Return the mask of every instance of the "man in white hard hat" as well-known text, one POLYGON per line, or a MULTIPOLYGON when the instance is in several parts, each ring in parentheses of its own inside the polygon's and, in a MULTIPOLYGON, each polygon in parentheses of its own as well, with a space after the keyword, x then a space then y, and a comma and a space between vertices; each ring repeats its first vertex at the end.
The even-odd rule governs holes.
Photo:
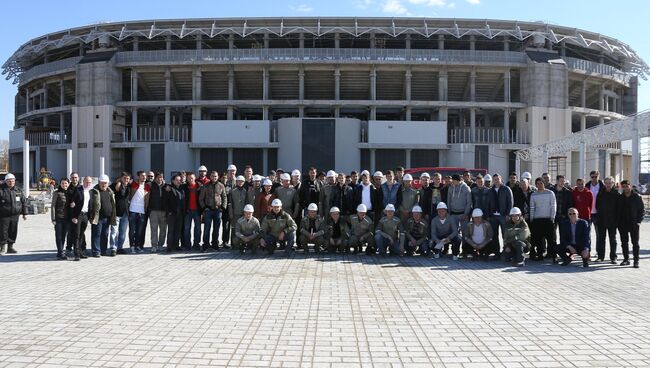
POLYGON ((439 202, 436 208, 437 216, 432 219, 431 226, 431 240, 435 258, 440 258, 441 255, 447 254, 450 243, 452 246, 452 252, 453 260, 458 260, 458 256, 460 251, 460 247, 461 241, 459 237, 458 222, 453 220, 448 214, 448 209, 445 202, 439 202))
POLYGON ((17 237, 19 216, 22 214, 24 220, 26 220, 27 211, 26 204, 26 199, 22 190, 16 186, 16 178, 12 173, 6 174, 4 183, 0 185, 0 255, 4 254, 6 245, 8 254, 18 253, 14 247, 17 237))
MULTIPOLYGON (((221 221, 222 242, 224 248, 228 249, 231 238, 231 226, 238 219, 231 219, 229 208, 223 212, 221 221)), ((227 172, 224 184, 226 191, 226 195, 229 200, 230 191, 236 187, 236 179, 237 167, 231 163, 227 168, 227 172)), ((230 203, 228 203, 228 207, 230 207, 230 203)))
POLYGON ((400 244, 401 222, 394 216, 395 212, 395 206, 391 204, 387 204, 384 210, 385 216, 381 218, 376 227, 374 236, 375 242, 379 255, 383 257, 386 257, 387 248, 390 248, 390 254, 393 256, 402 256, 402 250, 400 244))
MULTIPOLYGON (((236 177, 236 186, 230 191, 228 199, 228 208, 229 216, 233 222, 236 222, 239 218, 243 216, 243 211, 244 207, 248 204, 253 204, 249 201, 250 197, 248 192, 244 186, 245 182, 244 176, 240 175, 236 177)), ((231 239, 235 239, 231 235, 231 239)))
POLYGON ((367 215, 367 210, 365 204, 359 204, 357 207, 357 214, 350 217, 351 231, 348 241, 348 252, 350 247, 354 248, 354 254, 358 254, 362 250, 364 245, 366 245, 366 254, 370 255, 375 254, 375 247, 373 234, 374 228, 373 221, 367 215))
POLYGON ((335 206, 330 209, 330 217, 326 223, 325 241, 328 246, 328 252, 333 253, 337 251, 341 253, 345 252, 347 239, 348 238, 349 230, 348 224, 342 220, 339 208, 335 206))
POLYGON ((295 240, 295 233, 297 229, 297 225, 290 215, 282 210, 282 202, 278 199, 274 199, 271 204, 272 211, 264 217, 261 226, 261 237, 260 244, 269 254, 273 254, 277 243, 284 247, 287 257, 294 251, 293 247, 295 240))
MULTIPOLYGON (((378 218, 380 218, 382 202, 381 197, 382 196, 381 189, 372 183, 369 174, 364 170, 361 174, 361 183, 356 186, 354 190, 354 204, 358 205, 363 204, 366 209, 367 215, 373 221, 378 218)), ((375 177, 376 181, 380 182, 382 177, 382 172, 375 172, 376 176, 375 177)))
MULTIPOLYGON (((301 210, 306 211, 307 206, 311 203, 319 203, 320 197, 320 193, 322 188, 322 184, 317 178, 317 171, 315 167, 310 167, 308 173, 308 177, 303 181, 302 181, 299 193, 301 205, 301 210)), ((304 212, 303 215, 307 215, 304 212)))
POLYGON ((299 220, 300 205, 299 202, 298 192, 295 188, 291 186, 291 176, 287 173, 283 173, 280 178, 281 180, 281 185, 279 188, 275 189, 274 196, 282 201, 283 206, 283 210, 291 215, 294 221, 298 222, 299 220))
POLYGON ((401 238, 402 242, 402 247, 408 256, 412 256, 417 251, 423 256, 429 256, 429 226, 427 222, 423 217, 423 209, 417 205, 412 208, 412 215, 407 221, 401 238))
POLYGON ((484 184, 487 188, 491 188, 492 184, 492 176, 490 174, 486 174, 483 178, 484 182, 484 184))
POLYGON ((207 185, 210 181, 210 179, 207 174, 207 167, 203 165, 201 165, 198 169, 198 176, 195 180, 202 185, 207 185))
POLYGON ((199 196, 199 206, 202 211, 202 221, 204 226, 203 233, 203 238, 202 251, 205 252, 210 249, 219 250, 219 236, 222 214, 227 211, 227 199, 226 188, 219 180, 219 173, 213 170, 210 174, 210 182, 204 185, 201 190, 199 196))
POLYGON ((301 173, 299 170, 295 169, 291 172, 291 180, 290 184, 296 191, 300 192, 301 180, 301 173))
POLYGON ((395 207, 397 208, 402 227, 406 226, 406 222, 410 216, 411 211, 413 207, 419 203, 419 191, 413 188, 412 184, 413 182, 413 178, 411 174, 406 174, 402 177, 401 194, 398 205, 395 207))
POLYGON ((330 170, 326 174, 326 178, 325 183, 322 187, 319 196, 319 213, 321 217, 326 216, 329 212, 330 204, 332 197, 332 191, 336 183, 337 172, 330 170))
POLYGON ((322 217, 318 215, 318 207, 315 203, 311 203, 307 208, 307 216, 303 217, 300 224, 300 234, 298 240, 298 246, 304 249, 305 256, 309 253, 309 244, 314 244, 314 249, 315 253, 320 253, 325 243, 324 234, 325 236, 325 222, 322 217))
MULTIPOLYGON (((112 190, 108 187, 109 183, 109 178, 106 174, 99 177, 99 183, 90 191, 91 195, 88 212, 88 219, 91 224, 91 248, 93 257, 107 256, 108 238, 110 226, 116 224, 116 212, 115 199, 112 190)), ((112 250, 110 256, 115 256, 112 250)))
MULTIPOLYGON (((475 208, 472 213, 472 218, 470 222, 466 224, 465 228, 462 233, 463 235, 463 253, 466 258, 484 257, 486 260, 489 255, 489 248, 494 236, 493 233, 492 228, 488 222, 483 219, 484 213, 480 208, 475 208)), ((477 189, 479 183, 474 189, 477 189)))
POLYGON ((518 267, 524 266, 525 253, 529 252, 530 248, 530 231, 528 225, 522 215, 522 211, 517 207, 513 207, 510 212, 510 219, 507 225, 504 238, 504 258, 506 262, 510 262, 514 261, 518 267))
POLYGON ((260 243, 261 226, 258 219, 253 216, 254 209, 252 205, 248 204, 243 207, 243 216, 236 221, 234 229, 234 235, 232 239, 233 243, 233 248, 239 248, 240 254, 244 254, 249 248, 253 254, 255 254, 260 243))

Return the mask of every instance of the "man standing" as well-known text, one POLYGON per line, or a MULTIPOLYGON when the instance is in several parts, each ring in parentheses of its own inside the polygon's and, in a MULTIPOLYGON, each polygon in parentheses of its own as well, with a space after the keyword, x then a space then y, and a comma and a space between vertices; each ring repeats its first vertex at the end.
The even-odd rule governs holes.
POLYGON ((148 208, 150 221, 151 243, 151 252, 155 253, 160 250, 162 250, 165 243, 167 230, 167 222, 166 224, 167 212, 166 203, 164 199, 166 193, 165 190, 165 185, 163 173, 159 172, 154 175, 154 180, 151 184, 151 191, 150 191, 148 208))
MULTIPOLYGON (((370 178, 368 173, 361 173, 361 183, 356 186, 354 196, 354 203, 357 209, 359 205, 363 204, 365 209, 364 213, 373 221, 379 218, 381 213, 382 194, 382 190, 371 183, 370 178)), ((378 171, 374 173, 374 178, 379 178, 384 177, 382 173, 378 171)), ((354 215, 350 216, 354 218, 354 215)))
POLYGON ((308 179, 302 182, 300 188, 300 195, 301 211, 305 211, 307 207, 310 203, 319 203, 321 188, 321 183, 317 179, 317 173, 316 168, 310 166, 308 173, 308 179))
MULTIPOLYGON (((249 196, 247 191, 244 186, 245 182, 245 177, 240 175, 236 177, 236 187, 230 191, 230 195, 228 199, 228 208, 229 216, 235 223, 244 213, 244 207, 249 204, 254 204, 249 201, 249 196)), ((231 234, 231 239, 233 239, 234 232, 234 228, 232 228, 233 234, 231 234)))
POLYGON ((604 188, 604 183, 599 179, 599 175, 600 175, 598 170, 590 171, 590 180, 584 185, 592 194, 591 219, 591 223, 595 223, 594 230, 596 233, 597 245, 600 241, 600 235, 597 224, 598 222, 598 212, 596 206, 596 201, 598 193, 604 188))
MULTIPOLYGON (((230 215, 228 210, 222 212, 222 243, 224 248, 229 248, 231 231, 231 220, 230 215)), ((237 169, 235 165, 232 164, 227 167, 227 173, 224 184, 226 191, 226 195, 229 200, 230 191, 236 187, 236 175, 237 169)), ((236 221, 236 219, 232 219, 232 223, 236 221)))
POLYGON ((178 250, 182 234, 186 203, 185 196, 185 192, 182 187, 181 181, 182 179, 180 175, 175 175, 172 179, 172 184, 165 187, 166 193, 164 199, 166 203, 167 217, 167 252, 170 253, 178 250))
POLYGON ((213 170, 210 175, 210 182, 204 185, 200 191, 199 200, 199 208, 203 209, 202 217, 204 225, 203 234, 203 244, 202 251, 205 252, 211 247, 215 250, 219 250, 219 233, 221 222, 222 213, 227 210, 227 203, 226 188, 219 180, 219 173, 213 170), (209 236, 212 228, 212 237, 209 236))
POLYGON ((335 183, 337 175, 333 170, 329 170, 326 175, 326 180, 325 184, 321 189, 319 197, 319 215, 323 218, 329 214, 330 203, 332 198, 332 191, 336 183, 335 183))
POLYGON ((573 207, 573 203, 571 189, 566 186, 565 176, 561 175, 557 175, 556 179, 556 183, 551 189, 554 193, 556 197, 557 208, 555 222, 555 229, 557 229, 562 221, 568 220, 568 209, 573 207))
POLYGON ((27 211, 26 204, 26 199, 22 190, 16 186, 16 180, 14 174, 8 173, 5 177, 5 182, 0 185, 0 255, 5 252, 5 246, 7 246, 7 254, 13 254, 17 252, 14 246, 17 237, 19 216, 22 214, 24 220, 26 220, 27 211))
POLYGON ((591 191, 585 187, 583 179, 579 178, 576 181, 576 186, 572 193, 572 199, 574 206, 578 211, 580 219, 586 220, 591 225, 591 219, 593 200, 593 195, 591 191))
POLYGON ((210 179, 207 175, 207 167, 202 165, 198 168, 198 177, 196 178, 196 182, 203 186, 207 185, 210 181, 210 179))
POLYGON ((83 178, 83 187, 80 195, 81 201, 80 199, 81 207, 75 201, 70 204, 73 209, 72 214, 72 222, 75 226, 75 238, 76 244, 75 261, 79 261, 79 258, 83 259, 87 258, 86 253, 87 244, 85 232, 87 228, 89 220, 88 214, 90 199, 91 199, 92 179, 89 175, 83 178))
POLYGON ((402 185, 400 189, 401 193, 401 199, 397 208, 402 228, 405 226, 407 221, 410 216, 410 213, 413 207, 418 204, 419 200, 419 194, 418 190, 414 189, 412 186, 413 179, 411 174, 405 174, 402 179, 402 185))
POLYGON ((195 173, 188 173, 186 178, 187 182, 182 188, 185 195, 186 207, 185 205, 186 212, 184 221, 183 236, 183 247, 185 251, 189 251, 193 249, 197 251, 201 250, 200 244, 201 238, 201 215, 199 202, 200 188, 200 184, 196 182, 195 173), (193 238, 191 237, 192 231, 192 222, 194 225, 193 238))
POLYGON ((421 174, 419 179, 420 181, 421 187, 419 191, 419 201, 418 205, 422 210, 422 216, 424 220, 428 223, 430 222, 431 216, 433 194, 433 190, 430 184, 430 177, 429 173, 425 172, 421 174))
POLYGON ((447 194, 447 201, 446 203, 449 209, 450 216, 450 220, 455 222, 456 229, 461 229, 465 224, 469 218, 472 208, 472 200, 471 191, 468 185, 462 181, 460 176, 457 174, 452 175, 452 184, 447 194))
POLYGON ((624 193, 620 196, 619 211, 619 229, 621 240, 624 259, 620 266, 629 265, 629 243, 630 237, 633 247, 633 268, 639 268, 639 255, 640 251, 639 242, 639 233, 640 225, 643 220, 645 211, 644 205, 641 197, 638 193, 633 191, 628 180, 624 180, 620 182, 624 193))
POLYGON ((597 215, 594 220, 594 224, 598 235, 596 244, 597 258, 596 262, 600 262, 604 261, 605 255, 605 247, 606 237, 609 236, 610 253, 609 256, 611 265, 617 263, 617 254, 616 232, 618 221, 618 207, 620 194, 614 187, 614 180, 611 176, 604 179, 604 187, 598 191, 597 197, 595 202, 597 215))
MULTIPOLYGON (((90 191, 91 196, 88 213, 88 220, 91 224, 91 240, 92 256, 98 258, 102 255, 106 256, 107 254, 109 227, 115 225, 116 213, 115 199, 111 189, 108 187, 109 179, 107 175, 102 175, 99 179, 99 183, 90 191)), ((110 256, 114 256, 116 251, 110 250, 110 256)))
POLYGON ((281 176, 281 186, 275 190, 274 197, 280 199, 283 205, 283 210, 291 215, 294 221, 299 221, 299 215, 300 209, 299 198, 297 190, 290 185, 291 178, 288 173, 283 173, 281 176))
POLYGON ((269 254, 273 254, 277 243, 283 244, 287 257, 294 251, 293 247, 295 240, 295 233, 297 229, 297 225, 288 213, 282 211, 282 202, 278 199, 274 199, 271 204, 272 211, 264 217, 261 226, 261 232, 262 236, 260 240, 261 247, 265 248, 269 254))
MULTIPOLYGON (((343 221, 347 223, 350 217, 354 212, 355 208, 354 201, 354 192, 351 185, 345 183, 346 178, 343 173, 339 173, 337 177, 337 183, 332 189, 330 204, 330 208, 336 206, 339 210, 339 216, 342 217, 343 221)), ((326 217, 330 217, 329 212, 326 217)))
POLYGON ((129 221, 129 196, 130 174, 126 172, 122 172, 119 179, 118 179, 111 185, 111 189, 114 195, 116 207, 116 219, 115 224, 110 227, 109 243, 111 250, 116 252, 116 254, 125 254, 123 247, 126 238, 129 221))
POLYGON ((485 186, 483 176, 479 174, 476 178, 475 182, 475 186, 471 189, 472 201, 472 205, 473 209, 481 209, 481 211, 484 215, 488 215, 491 213, 490 204, 491 193, 490 189, 485 186))
MULTIPOLYGON (((70 184, 66 192, 66 196, 68 199, 68 204, 70 207, 72 212, 78 213, 81 207, 83 200, 83 188, 80 182, 80 177, 78 173, 72 172, 70 175, 70 184), (79 206, 76 211, 73 209, 72 202, 79 206)), ((76 238, 76 224, 72 223, 72 216, 70 216, 67 231, 67 239, 66 252, 70 258, 71 257, 75 248, 76 238)))
POLYGON ((571 257, 575 254, 580 254, 583 261, 583 267, 588 267, 590 256, 590 249, 591 243, 589 225, 587 221, 578 217, 579 211, 575 208, 569 208, 568 212, 569 220, 564 220, 560 226, 560 238, 559 253, 563 260, 562 266, 568 266, 571 262, 571 257))
POLYGON ((492 249, 497 257, 501 253, 501 247, 499 241, 499 229, 500 227, 502 237, 505 238, 505 231, 508 220, 509 213, 513 207, 513 194, 510 187, 502 184, 501 177, 498 173, 492 176, 493 185, 491 189, 490 208, 490 214, 489 219, 493 232, 493 240, 492 249))
MULTIPOLYGON (((385 173, 385 177, 386 181, 381 185, 383 204, 382 208, 384 208, 389 204, 391 204, 397 208, 398 208, 401 201, 401 191, 400 184, 394 181, 394 176, 393 171, 389 170, 385 173)), ((378 211, 381 209, 375 209, 378 211)))
POLYGON ((553 223, 555 219, 557 209, 555 196, 552 191, 545 188, 545 184, 542 178, 538 176, 535 180, 537 191, 531 194, 530 203, 530 212, 529 216, 531 225, 532 239, 532 244, 533 248, 530 252, 530 259, 540 261, 544 259, 544 254, 548 245, 548 253, 547 258, 552 259, 555 263, 556 253, 556 242, 555 229, 553 223))
POLYGON ((137 171, 138 180, 131 183, 129 190, 129 199, 130 203, 129 208, 129 238, 131 253, 139 253, 143 251, 144 247, 144 242, 142 241, 146 226, 145 217, 148 207, 150 189, 150 185, 146 183, 146 175, 144 171, 137 171))
POLYGON ((436 216, 436 212, 433 210, 437 207, 438 203, 443 202, 446 198, 448 192, 448 188, 446 188, 442 181, 442 175, 439 173, 434 173, 432 176, 432 182, 430 186, 432 191, 432 197, 431 202, 430 215, 431 219, 436 216))
POLYGON ((243 216, 237 219, 235 223, 234 232, 232 239, 233 243, 233 248, 239 248, 240 254, 244 254, 247 249, 251 249, 253 255, 256 254, 260 241, 261 226, 258 219, 253 216, 254 209, 252 205, 248 204, 243 207, 243 216))

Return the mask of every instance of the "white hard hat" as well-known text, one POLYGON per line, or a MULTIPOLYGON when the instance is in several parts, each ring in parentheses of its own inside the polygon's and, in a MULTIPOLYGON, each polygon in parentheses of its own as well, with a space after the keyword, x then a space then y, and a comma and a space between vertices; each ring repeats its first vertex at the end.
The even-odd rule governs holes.
POLYGON ((236 171, 237 169, 235 165, 232 164, 228 166, 227 171, 236 171))
POLYGON ((268 179, 264 179, 262 183, 263 186, 271 186, 274 184, 268 179))
POLYGON ((394 205, 389 203, 385 208, 384 211, 393 211, 394 213, 395 209, 394 205))
POLYGON ((236 177, 236 181, 245 181, 245 180, 244 176, 240 175, 236 177))
POLYGON ((333 208, 332 206, 329 212, 332 213, 340 213, 340 209, 338 207, 334 206, 333 208))
POLYGON ((207 170, 206 166, 202 165, 198 168, 198 171, 207 171, 207 170))
POLYGON ((410 174, 405 174, 402 179, 404 181, 412 181, 413 179, 412 175, 410 174))
POLYGON ((308 211, 318 211, 318 206, 314 203, 310 203, 307 208, 308 211))
POLYGON ((331 170, 329 170, 326 175, 327 178, 332 177, 336 177, 337 175, 335 171, 331 170))
POLYGON ((359 204, 356 209, 358 211, 356 212, 360 212, 364 213, 367 212, 367 207, 363 204, 359 204))
POLYGON ((413 213, 421 213, 423 212, 421 207, 417 205, 413 207, 412 212, 413 213))
POLYGON ((282 179, 280 180, 291 180, 291 176, 287 173, 283 173, 280 178, 282 179))
POLYGON ((282 206, 282 202, 281 200, 276 198, 272 201, 271 206, 275 207, 278 206, 282 206))
POLYGON ((250 204, 248 204, 244 206, 243 211, 244 212, 254 212, 254 207, 250 204))
POLYGON ((380 171, 376 171, 373 175, 373 177, 383 177, 383 173, 380 171))
POLYGON ((472 213, 472 217, 482 217, 483 215, 483 211, 479 208, 475 208, 472 213))
POLYGON ((363 170, 360 174, 359 176, 361 177, 361 176, 365 175, 369 177, 370 175, 369 171, 367 170, 363 170))
POLYGON ((110 182, 108 175, 105 174, 100 176, 98 181, 101 182, 106 182, 106 183, 110 182))
POLYGON ((447 203, 441 202, 440 201, 437 205, 436 209, 438 210, 439 209, 443 209, 447 210, 448 208, 446 204, 447 203))
POLYGON ((524 172, 523 174, 522 172, 521 178, 524 179, 528 179, 528 180, 532 179, 532 176, 530 172, 524 172))
POLYGON ((253 177, 253 181, 261 181, 262 179, 263 178, 259 175, 254 175, 253 177))
POLYGON ((11 173, 7 173, 5 177, 5 180, 15 179, 15 176, 11 173))
POLYGON ((300 171, 296 169, 297 170, 293 170, 291 174, 291 176, 301 176, 301 172, 300 171))
POLYGON ((521 210, 517 207, 513 207, 510 211, 509 215, 511 216, 514 215, 521 215, 521 210))
POLYGON ((483 177, 484 181, 492 181, 492 178, 490 174, 487 174, 483 177))
POLYGON ((424 174, 421 174, 420 178, 425 178, 423 177, 430 178, 430 174, 426 172, 422 173, 424 174))

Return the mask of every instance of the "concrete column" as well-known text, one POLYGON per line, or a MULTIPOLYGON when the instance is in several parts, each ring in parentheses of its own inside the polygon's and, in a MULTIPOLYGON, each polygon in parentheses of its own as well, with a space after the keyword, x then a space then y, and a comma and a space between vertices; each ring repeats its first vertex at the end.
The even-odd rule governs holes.
POLYGON ((376 120, 376 105, 375 107, 374 105, 370 107, 370 119, 368 120, 376 120))
POLYGON ((471 107, 470 112, 470 142, 475 143, 476 139, 476 109, 471 107))
POLYGON ((164 136, 165 140, 167 141, 171 139, 171 108, 166 106, 165 110, 165 114, 164 123, 165 127, 164 136))
POLYGON ((334 109, 334 117, 336 118, 340 118, 340 106, 336 106, 334 109))
POLYGON ((610 111, 609 106, 609 98, 610 100, 609 96, 604 96, 604 110, 606 111, 610 111))
POLYGON ((410 102, 411 98, 411 87, 412 73, 410 68, 408 68, 405 73, 405 100, 410 102))
POLYGON ((267 33, 266 32, 263 36, 263 44, 265 49, 268 49, 269 47, 269 34, 267 33))
POLYGON ((370 49, 374 49, 376 45, 376 38, 374 33, 370 33, 369 37, 370 41, 370 49))
POLYGON ((635 117, 634 127, 633 128, 632 149, 631 156, 632 160, 630 180, 630 184, 639 184, 640 160, 640 149, 639 151, 640 143, 640 136, 638 128, 637 118, 635 117))
POLYGON ((299 78, 299 100, 304 100, 305 96, 305 83, 304 78, 305 74, 303 65, 300 65, 298 74, 299 78))
MULTIPOLYGON (((515 158, 515 171, 516 173, 520 173, 521 171, 521 159, 519 155, 516 155, 515 158)), ((504 184, 505 186, 505 183, 504 184)))
POLYGON ((27 87, 25 88, 26 94, 26 112, 30 112, 32 110, 30 104, 30 94, 29 87, 27 87))
POLYGON ((448 83, 448 73, 446 69, 442 69, 439 73, 439 83, 438 87, 439 91, 438 92, 440 101, 447 101, 448 97, 447 93, 448 83))
POLYGON ((263 161, 262 165, 263 167, 262 169, 265 174, 269 172, 268 161, 268 148, 263 148, 263 161))
POLYGON ((228 106, 227 109, 227 120, 234 120, 234 110, 233 106, 228 106))
POLYGON ((99 172, 98 176, 101 177, 105 172, 105 158, 104 156, 100 156, 99 163, 99 172))
MULTIPOLYGON (((79 52, 80 56, 84 56, 85 54, 85 44, 84 42, 80 42, 79 47, 79 52)), ((135 48, 133 49, 136 51, 138 51, 135 48)))
POLYGON ((131 101, 138 101, 138 73, 135 69, 131 69, 131 101))
POLYGON ((49 119, 48 115, 44 115, 43 118, 43 127, 48 127, 49 125, 49 119))
POLYGON ((586 128, 586 116, 585 114, 581 114, 580 117, 580 131, 584 131, 586 128))
POLYGON ((370 175, 374 175, 373 174, 376 170, 376 149, 371 148, 369 151, 370 169, 370 175))
POLYGON ((469 42, 470 50, 475 50, 475 37, 474 35, 470 35, 469 42))
POLYGON ((475 100, 476 102, 476 72, 475 68, 472 68, 469 78, 470 86, 470 101, 474 102, 475 100))
MULTIPOLYGON (((511 142, 510 131, 510 121, 509 123, 510 117, 510 110, 508 109, 504 109, 504 142, 507 144, 511 142)), ((516 142, 519 143, 521 142, 516 142)))
POLYGON ((405 39, 405 49, 411 49, 411 38, 410 34, 406 34, 405 39))
POLYGON ((171 98, 171 72, 169 68, 168 67, 165 71, 165 76, 164 74, 165 80, 165 100, 170 102, 171 98))
POLYGON ((339 34, 338 32, 334 34, 335 38, 334 39, 335 47, 336 49, 340 48, 340 32, 339 34))
POLYGON ((586 79, 582 81, 581 98, 581 106, 582 108, 586 108, 586 100, 587 88, 587 84, 586 79))
POLYGON ((72 173, 73 169, 72 160, 72 149, 67 149, 66 152, 66 175, 68 175, 68 176, 72 173))
POLYGON ((134 107, 131 112, 132 116, 132 124, 131 141, 137 141, 138 137, 138 118, 137 109, 138 108, 134 107))
POLYGON ((59 131, 60 139, 59 144, 64 144, 65 142, 64 136, 65 134, 65 114, 63 113, 59 113, 59 131))
POLYGON ((599 117, 599 125, 604 125, 605 121, 604 117, 599 117))
POLYGON ((234 34, 229 34, 228 37, 228 48, 230 49, 234 49, 234 34))
POLYGON ((48 106, 49 93, 48 92, 47 84, 45 81, 43 84, 43 95, 42 93, 43 99, 43 103, 41 107, 42 108, 47 108, 48 106))
POLYGON ((371 67, 370 76, 370 100, 376 100, 376 68, 374 65, 371 67))
POLYGON ((30 193, 30 144, 28 140, 24 140, 23 147, 23 189, 25 197, 28 198, 30 193))
POLYGON ((195 48, 198 50, 201 50, 202 48, 202 34, 198 34, 196 37, 196 44, 195 48))
POLYGON ((232 65, 229 67, 228 74, 228 99, 230 100, 234 100, 234 91, 235 75, 233 66, 232 65))
POLYGON ((334 72, 335 86, 335 100, 340 100, 340 78, 341 76, 340 67, 337 65, 334 72))
POLYGON ((263 111, 263 120, 268 120, 269 118, 269 106, 264 106, 262 107, 263 111))
POLYGON ((573 179, 576 180, 579 178, 585 179, 586 159, 586 143, 582 142, 580 146, 579 153, 579 166, 578 175, 573 179))
POLYGON ((195 101, 200 101, 202 98, 202 71, 199 67, 194 70, 193 75, 193 88, 192 99, 195 101))
MULTIPOLYGON (((192 106, 192 120, 201 120, 202 118, 202 111, 201 106, 192 106)), ((182 122, 182 119, 181 120, 182 122)), ((182 126, 182 123, 181 124, 182 126)))
POLYGON ((511 76, 510 69, 508 69, 504 74, 504 102, 508 103, 511 102, 511 76))
POLYGON ((137 36, 133 36, 133 51, 139 51, 139 37, 137 36))
POLYGON ((171 50, 172 48, 172 43, 171 36, 166 36, 165 42, 166 44, 166 50, 171 50))
POLYGON ((405 166, 406 168, 410 168, 412 166, 411 163, 411 154, 412 150, 410 149, 406 149, 405 152, 405 166))
POLYGON ((444 39, 445 41, 445 39, 444 35, 440 35, 439 33, 438 38, 438 49, 443 50, 444 50, 445 46, 444 39))
POLYGON ((305 111, 305 107, 303 106, 299 106, 298 109, 298 116, 299 118, 303 118, 304 116, 305 111))
POLYGON ((227 160, 229 164, 233 163, 233 155, 234 149, 232 148, 227 148, 227 160))
POLYGON ((564 40, 560 42, 560 55, 561 57, 565 57, 566 55, 566 44, 564 40))
POLYGON ((603 83, 600 87, 599 96, 599 110, 603 111, 605 107, 604 102, 604 92, 605 88, 603 83))
POLYGON ((548 169, 549 167, 548 163, 549 159, 549 155, 548 150, 545 149, 544 151, 543 158, 543 164, 542 162, 543 172, 544 172, 548 173, 548 169))
POLYGON ((405 120, 407 121, 411 121, 412 117, 412 108, 411 106, 407 106, 405 110, 405 120))
POLYGON ((61 79, 59 83, 60 95, 60 97, 59 106, 62 107, 65 105, 65 94, 64 79, 61 79))
POLYGON ((446 107, 441 107, 438 112, 438 120, 441 121, 447 121, 448 119, 448 108, 446 107))
POLYGON ((509 44, 509 38, 508 36, 504 36, 503 39, 503 51, 510 51, 509 44))
POLYGON ((619 155, 618 159, 619 165, 620 177, 619 181, 624 179, 625 178, 624 165, 624 157, 622 147, 621 148, 619 151, 619 155))
POLYGON ((263 100, 268 100, 269 98, 269 71, 267 66, 263 66, 263 100))
POLYGON ((300 49, 304 49, 304 33, 299 33, 299 47, 300 49))

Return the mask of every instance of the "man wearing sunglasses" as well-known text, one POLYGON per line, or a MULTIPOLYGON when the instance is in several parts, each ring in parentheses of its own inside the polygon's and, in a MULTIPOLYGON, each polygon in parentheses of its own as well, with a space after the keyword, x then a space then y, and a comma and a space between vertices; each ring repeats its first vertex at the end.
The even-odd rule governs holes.
POLYGON ((560 239, 558 253, 563 258, 562 266, 568 266, 572 261, 572 256, 577 253, 582 257, 583 263, 583 267, 588 267, 589 265, 591 243, 589 225, 587 221, 579 218, 577 209, 572 207, 568 211, 569 220, 563 222, 560 226, 560 239))

